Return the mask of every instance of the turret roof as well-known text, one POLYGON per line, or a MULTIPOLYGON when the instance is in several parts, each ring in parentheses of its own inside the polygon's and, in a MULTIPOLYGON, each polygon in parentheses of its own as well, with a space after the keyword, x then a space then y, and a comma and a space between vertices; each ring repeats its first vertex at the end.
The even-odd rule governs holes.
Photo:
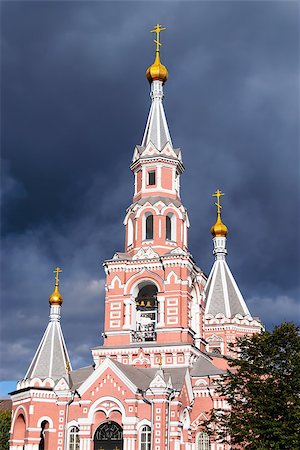
MULTIPOLYGON (((151 105, 147 122, 142 142, 142 146, 145 147, 151 142, 158 150, 162 150, 168 142, 172 145, 171 137, 169 131, 167 122, 161 97, 160 99, 153 99, 151 105)), ((162 85, 161 88, 162 91, 162 85)))
POLYGON ((50 297, 49 301, 50 305, 50 320, 37 350, 24 379, 31 379, 36 378, 44 379, 49 377, 55 381, 69 374, 71 367, 67 350, 60 323, 60 313, 62 298, 58 290, 59 281, 58 276, 62 271, 58 267, 53 271, 56 275, 55 280, 55 291, 50 297))
POLYGON ((68 375, 70 368, 69 358, 66 346, 59 321, 50 321, 46 329, 42 339, 35 355, 25 376, 25 379, 32 379, 36 377, 41 379, 50 378, 54 380, 57 380, 64 376, 68 375))
POLYGON ((214 263, 205 288, 206 296, 206 302, 205 315, 210 314, 214 316, 221 314, 228 318, 232 318, 238 314, 244 316, 251 315, 241 293, 225 260, 226 259, 217 259, 214 263))

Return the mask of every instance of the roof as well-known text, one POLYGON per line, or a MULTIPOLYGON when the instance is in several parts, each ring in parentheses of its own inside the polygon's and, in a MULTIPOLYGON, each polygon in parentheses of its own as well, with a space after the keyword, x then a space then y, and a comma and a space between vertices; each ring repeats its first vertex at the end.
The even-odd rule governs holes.
MULTIPOLYGON (((157 372, 157 368, 140 368, 133 366, 121 363, 114 360, 114 363, 127 377, 131 381, 139 388, 146 391, 157 372)), ((164 377, 166 381, 171 377, 172 384, 175 389, 179 391, 181 390, 184 383, 185 376, 187 368, 188 367, 170 368, 167 367, 162 369, 164 377)))
MULTIPOLYGON (((160 92, 156 91, 151 93, 152 95, 152 103, 150 109, 142 142, 142 146, 145 148, 150 141, 158 150, 162 150, 168 142, 172 145, 171 137, 169 131, 164 110, 162 101, 163 95, 162 84, 160 92)), ((152 83, 151 87, 151 88, 154 86, 152 83)))
POLYGON ((245 316, 250 315, 250 313, 239 289, 227 264, 225 259, 216 259, 213 266, 205 288, 206 296, 206 302, 205 315, 210 314, 214 316, 221 313, 228 318, 232 318, 238 314, 245 316))
POLYGON ((225 371, 215 366, 211 361, 204 357, 204 356, 200 355, 194 364, 189 374, 193 377, 201 377, 215 375, 220 375, 225 373, 225 371))
POLYGON ((91 365, 90 366, 84 367, 70 372, 70 377, 73 389, 78 389, 81 384, 94 372, 94 367, 95 366, 91 365))
POLYGON ((62 332, 59 320, 50 320, 35 355, 25 376, 24 379, 32 379, 36 377, 41 379, 50 378, 56 381, 62 377, 67 377, 70 366, 68 353, 62 332))
MULTIPOLYGON (((111 358, 112 363, 139 389, 146 391, 157 373, 157 368, 141 368, 127 364, 121 363, 111 358)), ((163 374, 167 383, 170 377, 172 384, 176 390, 181 391, 184 381, 187 367, 180 367, 178 368, 163 368, 163 374)), ((94 371, 94 366, 87 366, 71 372, 70 376, 72 383, 72 389, 78 389, 83 384, 94 371)))
POLYGON ((4 400, 0 400, 0 411, 11 411, 12 409, 12 400, 8 399, 2 399, 4 400))

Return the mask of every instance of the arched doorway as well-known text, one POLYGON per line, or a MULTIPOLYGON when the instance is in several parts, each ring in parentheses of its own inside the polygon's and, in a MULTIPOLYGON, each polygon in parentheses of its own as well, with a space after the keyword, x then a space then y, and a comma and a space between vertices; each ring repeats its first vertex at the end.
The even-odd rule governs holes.
POLYGON ((99 425, 96 431, 94 437, 94 450, 123 450, 123 432, 122 428, 118 423, 111 421, 107 421, 99 425))

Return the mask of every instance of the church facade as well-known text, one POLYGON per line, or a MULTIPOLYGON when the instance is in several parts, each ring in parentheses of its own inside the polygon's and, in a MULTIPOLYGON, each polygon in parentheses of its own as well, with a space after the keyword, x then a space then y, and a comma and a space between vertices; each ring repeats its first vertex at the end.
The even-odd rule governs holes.
POLYGON ((11 395, 13 406, 10 450, 227 450, 226 445, 214 442, 203 430, 202 423, 211 408, 225 402, 214 391, 214 381, 227 369, 223 356, 230 353, 229 343, 233 343, 238 336, 259 332, 262 328, 260 321, 252 317, 226 262, 226 238, 228 230, 221 220, 220 190, 216 191, 217 220, 212 230, 215 261, 208 279, 196 264, 188 248, 189 217, 180 197, 180 177, 184 171, 181 150, 173 146, 163 106, 163 87, 168 77, 167 69, 160 61, 160 32, 164 29, 158 25, 153 30, 156 34, 156 59, 146 72, 150 85, 151 106, 142 142, 134 150, 131 167, 134 177, 134 196, 125 216, 125 249, 103 263, 106 275, 104 343, 92 349, 93 365, 73 371, 60 324, 62 297, 59 290, 59 268, 55 269, 55 288, 49 299, 50 307, 50 320, 39 346, 27 372, 11 395))

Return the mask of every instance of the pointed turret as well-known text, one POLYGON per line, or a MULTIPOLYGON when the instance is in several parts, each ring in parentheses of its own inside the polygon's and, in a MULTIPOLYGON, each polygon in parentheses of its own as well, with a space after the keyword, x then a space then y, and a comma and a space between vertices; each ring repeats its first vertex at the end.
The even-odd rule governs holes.
POLYGON ((215 260, 207 281, 205 289, 206 304, 205 309, 205 320, 206 340, 211 343, 207 346, 210 351, 215 351, 227 354, 227 342, 233 342, 235 337, 239 335, 238 328, 242 326, 244 335, 245 328, 249 327, 249 334, 256 332, 261 329, 261 325, 259 321, 252 318, 248 308, 235 280, 226 261, 227 250, 226 247, 226 238, 228 231, 226 225, 222 222, 220 198, 224 195, 219 189, 212 195, 218 198, 215 204, 217 207, 217 220, 210 230, 213 236, 213 240, 215 260), (213 334, 206 332, 215 331, 213 334), (235 329, 230 324, 234 324, 235 329))
POLYGON ((146 76, 149 81, 151 86, 151 90, 150 94, 152 102, 142 142, 142 147, 146 147, 150 142, 155 146, 157 150, 161 151, 166 145, 168 142, 172 147, 172 143, 167 123, 163 106, 163 85, 167 80, 168 76, 168 72, 165 66, 160 62, 160 48, 161 44, 160 39, 160 32, 167 29, 158 24, 157 24, 151 32, 156 34, 156 38, 154 41, 156 44, 156 54, 154 63, 146 70, 146 76))
POLYGON ((63 300, 59 290, 59 274, 63 271, 58 267, 54 270, 55 276, 55 287, 53 292, 49 298, 50 309, 49 322, 36 353, 24 378, 24 380, 30 380, 34 378, 44 379, 49 378, 55 381, 63 377, 67 377, 70 371, 72 370, 60 323, 60 311, 63 300))
POLYGON ((223 224, 221 217, 221 208, 220 199, 224 194, 218 189, 213 196, 217 197, 217 202, 215 203, 217 207, 217 222, 212 226, 211 231, 213 238, 215 261, 208 279, 206 287, 206 305, 205 314, 215 315, 221 313, 227 318, 231 318, 238 314, 245 316, 250 316, 250 313, 240 291, 226 262, 225 257, 227 253, 226 246, 226 237, 228 233, 228 230, 225 224, 223 224))

